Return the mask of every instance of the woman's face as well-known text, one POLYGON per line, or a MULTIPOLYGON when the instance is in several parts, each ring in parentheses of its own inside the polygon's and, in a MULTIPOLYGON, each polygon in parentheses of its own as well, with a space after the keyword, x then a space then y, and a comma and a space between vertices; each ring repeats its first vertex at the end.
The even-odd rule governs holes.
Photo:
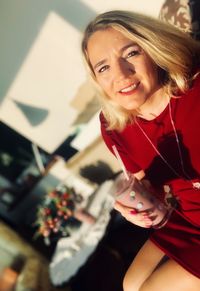
POLYGON ((113 100, 127 110, 138 110, 146 101, 148 99, 154 95, 160 87, 158 80, 157 67, 155 63, 150 58, 142 49, 141 47, 118 31, 113 28, 108 28, 105 30, 101 30, 94 33, 90 38, 88 42, 87 52, 98 83, 107 95, 113 100))

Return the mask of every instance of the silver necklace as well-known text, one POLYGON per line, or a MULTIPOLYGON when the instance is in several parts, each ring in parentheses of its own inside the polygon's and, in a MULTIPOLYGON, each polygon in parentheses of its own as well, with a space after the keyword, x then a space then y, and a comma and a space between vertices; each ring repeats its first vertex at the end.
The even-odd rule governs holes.
MULTIPOLYGON (((182 171, 186 179, 186 180, 190 181, 194 189, 199 190, 200 190, 200 181, 198 182, 192 182, 192 181, 191 177, 187 174, 185 170, 184 165, 182 154, 180 146, 180 143, 177 132, 172 115, 172 111, 171 106, 170 99, 168 100, 169 114, 170 120, 175 136, 177 146, 179 155, 179 158, 181 166, 182 171)), ((168 162, 156 147, 151 140, 147 134, 140 125, 137 120, 136 118, 135 121, 135 122, 143 134, 150 144, 154 150, 160 157, 163 161, 168 167, 177 177, 182 178, 183 178, 168 162)))

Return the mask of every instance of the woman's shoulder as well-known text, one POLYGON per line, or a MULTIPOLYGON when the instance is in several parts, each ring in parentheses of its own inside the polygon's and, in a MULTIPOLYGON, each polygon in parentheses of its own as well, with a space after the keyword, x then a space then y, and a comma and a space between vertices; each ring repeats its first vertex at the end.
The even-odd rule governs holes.
POLYGON ((190 89, 185 92, 185 93, 178 96, 179 97, 174 99, 174 104, 177 104, 182 116, 184 116, 184 111, 185 113, 189 113, 193 112, 193 114, 196 112, 200 110, 200 74, 196 76, 190 89), (194 108, 195 110, 195 112, 194 113, 194 108))
POLYGON ((179 95, 182 96, 188 96, 195 97, 193 98, 199 97, 200 91, 200 71, 197 73, 196 74, 195 78, 194 78, 190 88, 184 93, 179 95))
POLYGON ((200 97, 199 99, 200 95, 200 71, 196 76, 194 80, 193 81, 192 87, 186 92, 186 96, 190 95, 189 96, 191 97, 189 98, 192 103, 192 99, 196 100, 198 103, 198 99, 200 102, 200 97))
POLYGON ((101 126, 101 130, 106 131, 108 127, 108 123, 102 111, 101 111, 99 115, 100 124, 101 126))
POLYGON ((200 86, 200 69, 196 74, 196 76, 194 80, 193 86, 196 87, 196 86, 200 86))
POLYGON ((106 121, 106 120, 102 111, 100 111, 99 116, 100 122, 103 123, 106 121))

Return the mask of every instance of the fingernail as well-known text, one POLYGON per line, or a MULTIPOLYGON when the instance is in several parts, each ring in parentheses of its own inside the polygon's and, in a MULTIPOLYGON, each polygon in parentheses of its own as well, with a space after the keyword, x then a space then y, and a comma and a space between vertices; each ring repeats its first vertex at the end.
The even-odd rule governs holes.
POLYGON ((130 214, 133 215, 137 214, 137 211, 136 210, 132 210, 131 209, 130 214))

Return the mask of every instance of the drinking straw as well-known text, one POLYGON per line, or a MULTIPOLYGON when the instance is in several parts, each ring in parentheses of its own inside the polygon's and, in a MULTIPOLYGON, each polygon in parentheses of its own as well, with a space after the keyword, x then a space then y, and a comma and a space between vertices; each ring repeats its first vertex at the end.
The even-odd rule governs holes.
POLYGON ((123 162, 115 145, 113 145, 112 148, 116 157, 117 160, 123 172, 126 179, 129 180, 129 177, 127 171, 123 162))

